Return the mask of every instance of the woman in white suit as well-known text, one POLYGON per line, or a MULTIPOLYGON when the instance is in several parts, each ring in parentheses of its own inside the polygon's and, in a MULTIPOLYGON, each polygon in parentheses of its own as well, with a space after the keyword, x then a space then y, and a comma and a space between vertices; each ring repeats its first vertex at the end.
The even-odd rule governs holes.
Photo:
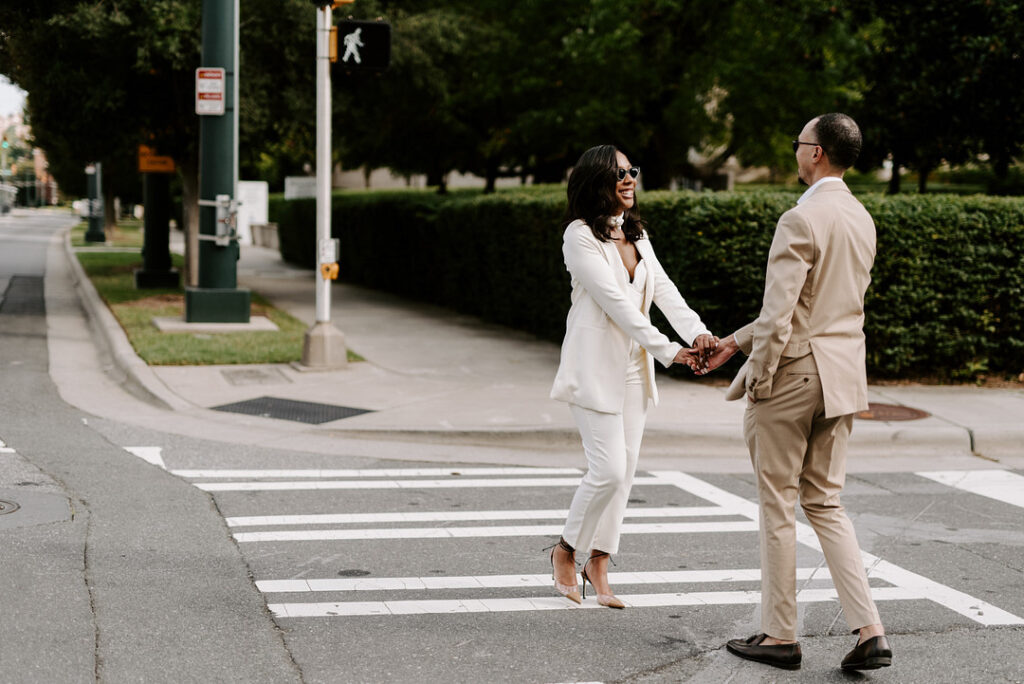
POLYGON ((682 362, 694 368, 702 364, 718 342, 686 303, 657 260, 637 211, 635 193, 638 171, 615 146, 605 145, 588 149, 573 168, 568 183, 567 225, 564 232, 563 255, 572 280, 571 303, 560 363, 550 397, 568 402, 582 438, 588 469, 573 498, 561 538, 550 553, 556 591, 574 602, 581 603, 576 575, 575 550, 590 553, 582 569, 584 599, 587 580, 594 586, 599 604, 617 609, 626 607, 611 591, 606 577, 610 554, 617 553, 621 526, 636 466, 649 401, 658 402, 653 358, 665 366, 682 362), (656 304, 682 339, 693 345, 689 349, 663 335, 649 320, 650 304, 656 304))

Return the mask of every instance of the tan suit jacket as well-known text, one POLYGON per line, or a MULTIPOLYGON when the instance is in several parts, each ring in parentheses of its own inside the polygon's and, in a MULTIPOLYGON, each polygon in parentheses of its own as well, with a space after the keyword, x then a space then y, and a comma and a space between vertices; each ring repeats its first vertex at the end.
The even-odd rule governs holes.
POLYGON ((727 393, 727 399, 739 398, 745 393, 757 399, 771 398, 774 376, 782 358, 798 358, 812 352, 819 370, 827 418, 858 412, 868 408, 864 332, 864 295, 869 284, 876 246, 875 224, 864 207, 841 181, 821 184, 806 201, 783 214, 778 223, 769 254, 762 310, 756 320, 735 333, 737 344, 749 357, 727 393))
POLYGON ((646 262, 647 274, 642 310, 627 299, 628 273, 614 244, 598 240, 584 222, 576 220, 566 228, 563 238, 563 253, 567 269, 572 277, 571 307, 567 317, 567 328, 561 351, 560 363, 550 396, 594 411, 617 414, 622 412, 630 339, 636 340, 646 351, 646 397, 656 405, 658 397, 654 376, 653 358, 668 367, 682 346, 672 341, 651 324, 649 314, 652 303, 658 306, 674 329, 689 344, 700 334, 710 334, 698 315, 687 304, 658 261, 649 238, 635 242, 640 257, 646 262))

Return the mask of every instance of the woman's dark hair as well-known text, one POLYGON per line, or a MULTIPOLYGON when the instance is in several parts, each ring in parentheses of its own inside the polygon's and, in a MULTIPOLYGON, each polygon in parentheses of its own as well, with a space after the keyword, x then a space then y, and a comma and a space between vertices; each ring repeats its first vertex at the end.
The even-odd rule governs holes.
MULTIPOLYGON (((567 195, 568 203, 564 226, 577 219, 583 220, 590 228, 597 240, 608 241, 611 228, 608 218, 618 214, 621 206, 616 191, 618 163, 616 158, 617 148, 612 145, 601 145, 590 148, 582 154, 572 170, 568 180, 567 195)), ((625 210, 622 229, 627 240, 634 242, 643 238, 644 223, 638 216, 636 198, 633 207, 625 210)))

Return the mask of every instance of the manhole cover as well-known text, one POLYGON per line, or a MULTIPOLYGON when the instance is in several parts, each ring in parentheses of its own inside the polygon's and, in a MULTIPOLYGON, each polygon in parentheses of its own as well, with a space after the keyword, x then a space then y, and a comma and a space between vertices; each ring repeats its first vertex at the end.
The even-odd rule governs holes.
POLYGON ((875 403, 869 403, 868 410, 857 413, 856 417, 860 419, 882 421, 899 421, 914 420, 928 417, 932 414, 920 410, 904 406, 875 403))
POLYGON ((21 507, 17 503, 8 501, 0 500, 0 515, 12 513, 18 510, 21 507))
POLYGON ((367 576, 371 574, 371 572, 366 570, 358 569, 346 569, 338 572, 338 576, 349 577, 358 577, 367 576))
POLYGON ((261 397, 256 399, 213 407, 214 410, 287 420, 312 424, 319 424, 372 412, 364 409, 268 397, 261 397))

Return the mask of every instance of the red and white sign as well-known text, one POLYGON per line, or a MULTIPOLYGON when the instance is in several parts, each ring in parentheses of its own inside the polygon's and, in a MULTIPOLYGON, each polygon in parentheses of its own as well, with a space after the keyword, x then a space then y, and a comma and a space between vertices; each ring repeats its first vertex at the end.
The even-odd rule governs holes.
POLYGON ((197 68, 196 73, 196 114, 201 115, 223 115, 225 111, 225 68, 197 68))

